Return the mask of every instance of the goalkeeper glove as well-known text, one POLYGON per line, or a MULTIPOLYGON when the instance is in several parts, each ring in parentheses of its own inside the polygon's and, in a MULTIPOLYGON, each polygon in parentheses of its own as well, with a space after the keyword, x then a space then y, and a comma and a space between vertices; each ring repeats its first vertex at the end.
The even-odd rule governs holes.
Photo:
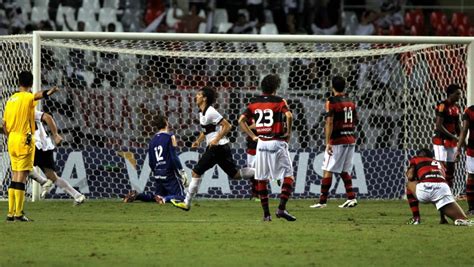
POLYGON ((189 186, 189 180, 187 174, 184 169, 180 170, 179 169, 179 173, 181 177, 181 181, 184 186, 187 187, 189 186))

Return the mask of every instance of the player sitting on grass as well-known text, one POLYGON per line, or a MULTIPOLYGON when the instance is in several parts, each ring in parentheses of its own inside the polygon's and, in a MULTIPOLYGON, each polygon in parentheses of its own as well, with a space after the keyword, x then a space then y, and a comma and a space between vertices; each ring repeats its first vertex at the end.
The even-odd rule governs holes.
POLYGON ((185 196, 185 188, 188 184, 188 180, 187 175, 183 168, 179 158, 175 150, 177 143, 175 136, 168 131, 168 122, 166 117, 162 115, 158 115, 154 122, 159 130, 150 141, 148 150, 149 158, 149 165, 153 172, 155 183, 155 193, 151 192, 139 193, 134 190, 130 191, 123 199, 124 202, 131 202, 138 200, 149 202, 155 201, 159 204, 163 204, 171 201, 171 199, 175 199, 183 201, 185 196))
POLYGON ((435 204, 436 208, 454 221, 454 225, 459 226, 471 226, 472 222, 467 217, 461 208, 456 202, 447 183, 446 179, 445 168, 441 163, 433 158, 433 153, 428 149, 422 149, 417 152, 416 156, 410 160, 408 169, 406 173, 407 180, 407 191, 412 193, 407 195, 413 215, 408 224, 420 224, 421 221, 418 209, 418 201, 424 203, 431 203, 435 204))

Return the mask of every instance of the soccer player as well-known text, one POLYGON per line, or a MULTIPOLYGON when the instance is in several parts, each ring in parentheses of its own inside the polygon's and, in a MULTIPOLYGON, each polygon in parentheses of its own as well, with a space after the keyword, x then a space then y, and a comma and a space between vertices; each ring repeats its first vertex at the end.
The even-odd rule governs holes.
MULTIPOLYGON (((406 171, 407 183, 407 187, 413 195, 419 202, 426 203, 433 203, 438 210, 453 220, 455 226, 469 226, 473 223, 467 219, 467 217, 461 208, 456 202, 447 183, 444 166, 438 161, 433 158, 433 153, 428 149, 422 149, 417 152, 416 156, 410 159, 408 170, 406 171)), ((414 216, 409 222, 409 224, 420 224, 421 220, 418 214, 418 217, 414 216)))
POLYGON ((192 199, 197 193, 202 180, 201 177, 206 171, 217 165, 221 167, 228 176, 235 179, 243 178, 247 179, 253 177, 255 173, 255 169, 246 167, 239 170, 234 163, 229 144, 229 139, 225 136, 231 131, 231 125, 213 106, 217 95, 214 89, 210 87, 204 87, 196 93, 196 103, 199 109, 199 118, 201 126, 203 130, 196 141, 191 146, 196 149, 205 138, 207 145, 206 151, 202 155, 197 164, 192 171, 192 178, 186 194, 185 200, 182 203, 177 200, 170 200, 175 207, 188 211, 191 209, 191 203, 192 199))
POLYGON ((456 148, 460 131, 460 107, 456 104, 459 100, 461 96, 461 90, 459 86, 455 84, 451 84, 446 88, 447 99, 440 103, 436 107, 436 126, 433 141, 433 147, 436 160, 443 163, 446 168, 446 179, 448 184, 451 188, 453 187, 455 167, 455 158, 456 148))
POLYGON ((32 220, 25 216, 23 211, 24 207, 26 179, 33 166, 35 150, 34 145, 35 142, 33 134, 35 130, 34 115, 35 101, 44 98, 46 98, 58 91, 57 87, 32 94, 30 91, 33 84, 33 75, 27 71, 22 71, 19 75, 19 91, 15 93, 8 99, 3 116, 3 126, 4 132, 8 139, 8 152, 10 157, 13 176, 8 191, 8 208, 7 221, 16 221, 27 222, 32 220))
POLYGON ((289 109, 286 100, 276 95, 276 91, 280 86, 281 81, 279 76, 275 74, 270 74, 265 76, 261 83, 262 95, 252 99, 248 105, 246 111, 239 117, 239 124, 241 128, 252 140, 257 141, 255 168, 256 172, 255 179, 258 181, 257 188, 264 214, 263 221, 272 221, 269 209, 268 188, 268 181, 271 179, 283 179, 280 197, 280 203, 276 213, 277 218, 283 218, 289 221, 294 221, 297 219, 286 210, 286 204, 293 190, 294 179, 292 163, 288 149, 288 142, 291 136, 293 117, 292 113, 289 109), (255 122, 257 136, 249 127, 248 120, 252 118, 255 122))
POLYGON ((462 118, 463 122, 462 130, 461 131, 459 141, 457 145, 456 158, 459 158, 461 147, 465 145, 465 140, 469 131, 468 141, 466 147, 466 168, 468 175, 466 186, 466 195, 469 208, 467 212, 468 215, 474 215, 474 104, 465 110, 462 118))
POLYGON ((321 193, 319 203, 310 206, 310 208, 326 208, 329 192, 332 182, 333 173, 340 174, 345 186, 347 199, 342 205, 339 205, 340 208, 350 208, 354 207, 358 204, 352 188, 352 180, 351 173, 353 166, 353 156, 355 149, 356 138, 355 137, 355 129, 357 121, 357 116, 356 107, 353 101, 344 93, 345 85, 345 79, 340 76, 335 76, 332 80, 332 90, 333 96, 329 97, 326 103, 326 113, 325 136, 326 147, 322 169, 323 169, 323 178, 321 184, 321 193))
MULTIPOLYGON (((81 205, 85 200, 85 196, 76 190, 65 180, 59 177, 56 172, 55 169, 54 151, 57 145, 61 144, 62 138, 58 133, 56 124, 53 118, 50 114, 35 110, 35 114, 36 130, 34 135, 36 148, 34 159, 34 166, 39 167, 50 181, 70 195, 74 200, 74 205, 81 205), (45 122, 52 134, 51 136, 48 135, 44 127, 43 122, 45 122)), ((43 197, 49 192, 50 186, 49 182, 38 179, 40 176, 34 168, 32 174, 32 178, 38 181, 42 185, 44 190, 41 195, 43 197)))
POLYGON ((148 150, 149 160, 149 165, 153 172, 155 180, 155 192, 138 193, 134 189, 125 196, 124 202, 132 202, 136 200, 140 200, 146 202, 150 202, 154 201, 160 204, 170 203, 172 199, 184 201, 185 186, 188 186, 188 179, 176 151, 177 143, 175 136, 170 132, 167 117, 159 115, 153 120, 158 131, 150 141, 148 150))

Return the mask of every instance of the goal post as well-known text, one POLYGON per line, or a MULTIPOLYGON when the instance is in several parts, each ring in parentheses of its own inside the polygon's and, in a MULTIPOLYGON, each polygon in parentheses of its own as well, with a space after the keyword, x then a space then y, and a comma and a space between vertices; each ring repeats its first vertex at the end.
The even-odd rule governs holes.
MULTIPOLYGON (((62 91, 49 100, 41 101, 41 108, 53 115, 65 140, 55 155, 58 174, 91 198, 117 198, 132 190, 144 191, 153 190, 153 182, 146 154, 147 143, 154 131, 149 120, 158 112, 166 114, 180 145, 179 155, 189 173, 204 148, 197 150, 188 148, 200 130, 194 98, 197 89, 207 85, 216 88, 218 95, 216 107, 235 127, 230 134, 235 161, 241 166, 246 164, 245 137, 238 129, 236 121, 251 97, 260 93, 259 83, 265 74, 276 73, 283 79, 278 94, 286 98, 295 117, 294 134, 290 143, 290 150, 295 169, 295 198, 314 198, 319 196, 324 145, 324 103, 330 91, 330 80, 335 75, 342 75, 347 81, 347 92, 355 101, 359 111, 358 139, 353 172, 355 190, 360 198, 383 199, 401 198, 404 194, 404 171, 409 157, 420 147, 430 147, 435 118, 434 106, 446 97, 444 90, 451 83, 459 83, 463 89, 463 97, 459 104, 462 108, 474 103, 471 73, 474 37, 321 36, 277 35, 177 34, 64 32, 40 32, 24 37, 29 46, 24 54, 15 52, 16 46, 10 46, 0 54, 0 59, 6 63, 14 57, 19 62, 29 61, 35 78, 34 90, 58 85, 62 91)), ((207 198, 244 198, 250 196, 248 181, 231 181, 222 170, 216 168, 204 175, 199 196, 207 198)), ((455 194, 463 194, 465 186, 464 160, 456 165, 455 194)), ((344 197, 344 184, 336 176, 330 194, 335 197, 344 197)), ((6 65, 2 71, 11 77, 16 75, 22 65, 6 65)), ((8 163, 5 140, 2 135, 2 169, 6 170, 8 163)), ((0 178, 4 189, 9 182, 9 172, 1 171, 0 178)), ((8 92, 2 90, 0 110, 2 114, 8 92)), ((1 37, 0 45, 10 44, 16 37, 1 37)), ((277 196, 279 189, 275 183, 271 185, 272 196, 277 196)), ((67 197, 58 189, 53 189, 54 197, 67 197)), ((7 88, 17 85, 9 80, 7 88)), ((6 86, 0 78, 0 88, 6 86)))

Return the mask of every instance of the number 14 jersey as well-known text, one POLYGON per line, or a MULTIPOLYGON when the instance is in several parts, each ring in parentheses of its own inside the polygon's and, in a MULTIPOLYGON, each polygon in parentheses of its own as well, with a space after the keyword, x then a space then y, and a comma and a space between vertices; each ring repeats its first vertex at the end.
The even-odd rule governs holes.
POLYGON ((257 135, 260 138, 271 140, 284 140, 283 136, 286 132, 285 128, 286 118, 285 114, 289 109, 285 100, 279 96, 263 94, 263 95, 252 98, 243 115, 249 119, 252 118, 255 122, 257 135))
POLYGON ((352 100, 344 94, 329 97, 326 103, 326 117, 333 117, 333 127, 332 132, 330 138, 330 144, 334 145, 345 144, 354 144, 356 140, 355 135, 355 128, 357 121, 357 116, 356 107, 352 100))

